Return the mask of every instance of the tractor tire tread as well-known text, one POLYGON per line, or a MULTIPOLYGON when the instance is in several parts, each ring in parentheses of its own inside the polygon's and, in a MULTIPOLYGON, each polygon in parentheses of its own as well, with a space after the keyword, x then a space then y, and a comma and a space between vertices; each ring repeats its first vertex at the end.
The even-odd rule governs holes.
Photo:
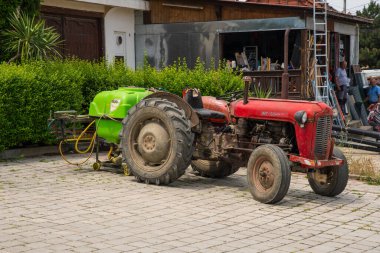
POLYGON ((308 178, 309 184, 313 191, 317 194, 323 196, 333 197, 338 195, 343 192, 347 185, 349 177, 349 172, 346 158, 340 149, 336 148, 334 148, 333 153, 334 156, 344 160, 344 164, 340 167, 336 167, 338 166, 331 167, 334 171, 335 181, 329 186, 331 187, 322 188, 318 186, 318 185, 313 178, 311 173, 308 173, 308 178))
MULTIPOLYGON (((133 115, 138 114, 141 109, 148 107, 154 107, 159 109, 164 112, 171 121, 173 125, 177 142, 177 148, 172 165, 161 175, 152 177, 147 174, 149 173, 140 173, 127 158, 126 161, 131 170, 139 181, 156 184, 169 184, 177 179, 184 174, 190 163, 193 150, 192 145, 194 139, 194 135, 190 130, 191 123, 185 116, 185 112, 174 103, 164 99, 156 98, 152 98, 141 101, 129 110, 128 115, 123 121, 124 125, 128 126, 129 121, 133 119, 133 115)), ((127 133, 124 126, 123 131, 123 136, 122 140, 126 140, 127 133)), ((127 151, 123 148, 123 157, 129 157, 125 154, 127 151)))
POLYGON ((248 162, 247 171, 247 177, 249 188, 254 199, 262 203, 268 204, 272 204, 276 203, 280 201, 284 198, 288 191, 290 185, 291 177, 291 172, 288 158, 283 150, 277 146, 268 144, 257 147, 252 153, 248 162), (281 180, 274 180, 275 187, 273 190, 264 192, 259 190, 255 184, 252 180, 253 175, 254 171, 255 160, 261 156, 265 156, 270 160, 272 159, 271 163, 278 163, 279 167, 278 169, 281 176, 281 180))

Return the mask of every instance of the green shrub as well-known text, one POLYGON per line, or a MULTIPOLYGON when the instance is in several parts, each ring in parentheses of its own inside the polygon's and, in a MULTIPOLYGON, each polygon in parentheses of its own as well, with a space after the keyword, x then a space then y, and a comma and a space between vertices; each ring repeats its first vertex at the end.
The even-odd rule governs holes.
POLYGON ((76 110, 80 113, 87 113, 89 105, 95 95, 101 91, 114 89, 125 86, 151 87, 163 89, 181 96, 182 89, 188 87, 195 87, 200 89, 204 95, 218 96, 230 91, 241 90, 243 86, 241 76, 235 74, 230 70, 225 68, 213 69, 207 69, 202 62, 198 61, 196 67, 191 70, 187 67, 185 61, 180 59, 174 64, 159 70, 149 67, 132 71, 119 62, 109 67, 103 62, 97 63, 73 59, 58 61, 34 62, 20 65, 0 63, 0 150, 27 144, 40 144, 49 143, 52 139, 48 132, 47 123, 50 112, 61 110, 76 110))
POLYGON ((0 150, 10 147, 18 146, 24 144, 46 143, 50 140, 47 128, 47 120, 51 111, 71 109, 78 110, 82 109, 82 101, 83 97, 81 92, 82 80, 78 78, 75 72, 62 71, 63 69, 53 68, 47 64, 42 64, 34 63, 27 65, 22 65, 18 66, 14 65, 0 64, 0 71, 0 150))

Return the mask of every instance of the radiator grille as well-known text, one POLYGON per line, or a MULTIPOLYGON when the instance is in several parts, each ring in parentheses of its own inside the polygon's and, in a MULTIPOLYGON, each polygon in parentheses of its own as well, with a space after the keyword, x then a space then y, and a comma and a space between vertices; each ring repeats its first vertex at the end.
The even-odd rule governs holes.
POLYGON ((315 139, 315 146, 314 153, 316 158, 319 159, 325 159, 327 154, 328 143, 331 137, 332 125, 332 121, 331 116, 323 116, 319 118, 318 117, 317 123, 315 139))

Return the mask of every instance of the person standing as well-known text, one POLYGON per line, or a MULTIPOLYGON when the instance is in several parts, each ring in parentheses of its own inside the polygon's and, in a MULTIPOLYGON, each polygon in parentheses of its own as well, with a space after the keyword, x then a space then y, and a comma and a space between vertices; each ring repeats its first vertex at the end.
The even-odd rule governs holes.
POLYGON ((376 79, 376 85, 380 86, 380 76, 377 76, 376 79))
POLYGON ((370 105, 368 109, 370 110, 378 103, 380 103, 380 87, 375 84, 377 84, 377 80, 373 77, 368 77, 370 89, 369 87, 368 94, 366 100, 367 101, 368 101, 370 105))
POLYGON ((340 62, 340 67, 336 69, 335 76, 335 80, 337 91, 337 99, 343 113, 347 114, 345 105, 347 100, 347 96, 349 84, 351 79, 347 77, 346 66, 347 68, 347 63, 344 59, 344 61, 340 62))

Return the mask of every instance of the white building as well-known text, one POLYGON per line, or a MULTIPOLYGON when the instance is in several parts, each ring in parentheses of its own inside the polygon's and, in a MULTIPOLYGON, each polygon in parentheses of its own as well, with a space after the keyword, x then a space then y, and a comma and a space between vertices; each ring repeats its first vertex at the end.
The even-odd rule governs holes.
POLYGON ((116 59, 124 61, 127 66, 133 69, 135 68, 135 25, 136 21, 142 23, 143 16, 142 12, 149 9, 149 2, 142 0, 44 0, 42 3, 41 14, 49 26, 53 26, 61 34, 64 41, 62 52, 64 55, 73 56, 84 59, 95 60, 105 57, 108 62, 112 62, 116 59))

